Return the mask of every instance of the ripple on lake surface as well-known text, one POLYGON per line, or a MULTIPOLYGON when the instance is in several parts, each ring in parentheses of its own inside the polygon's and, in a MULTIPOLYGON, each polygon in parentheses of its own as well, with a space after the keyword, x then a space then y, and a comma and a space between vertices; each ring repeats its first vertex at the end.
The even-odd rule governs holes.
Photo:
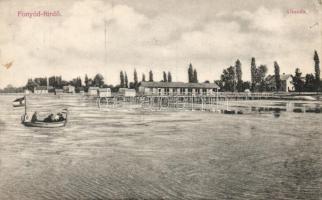
POLYGON ((321 122, 322 114, 282 112, 280 118, 274 118, 272 114, 250 115, 224 115, 207 112, 152 112, 136 110, 98 109, 94 101, 80 96, 65 96, 59 97, 49 96, 29 97, 29 112, 36 110, 46 111, 68 106, 70 113, 70 119, 66 127, 54 129, 26 128, 19 123, 23 108, 11 108, 11 102, 16 96, 0 96, 0 199, 124 199, 128 198, 147 199, 158 199, 162 198, 173 199, 321 199, 322 175, 322 127, 321 122))

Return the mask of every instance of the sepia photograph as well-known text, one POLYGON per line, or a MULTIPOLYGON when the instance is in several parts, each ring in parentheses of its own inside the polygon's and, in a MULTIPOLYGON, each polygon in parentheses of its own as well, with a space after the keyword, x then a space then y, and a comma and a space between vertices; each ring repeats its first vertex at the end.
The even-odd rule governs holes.
POLYGON ((95 0, 0 0, 0 200, 157 200, 161 199, 255 200, 322 200, 322 79, 320 74, 322 54, 322 0, 95 0))

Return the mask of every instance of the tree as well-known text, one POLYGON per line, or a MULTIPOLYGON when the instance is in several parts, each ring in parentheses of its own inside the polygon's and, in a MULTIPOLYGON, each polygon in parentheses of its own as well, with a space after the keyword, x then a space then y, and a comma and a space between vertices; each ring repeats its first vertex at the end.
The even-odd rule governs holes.
POLYGON ((149 72, 149 82, 153 82, 153 73, 151 69, 149 72))
POLYGON ((265 81, 265 77, 268 70, 266 65, 260 65, 256 71, 256 79, 257 89, 262 92, 266 90, 266 85, 267 85, 265 81))
POLYGON ((99 73, 97 74, 96 74, 93 81, 94 81, 94 85, 97 87, 102 87, 104 84, 104 77, 99 73))
POLYGON ((128 79, 127 74, 125 71, 124 78, 124 87, 127 88, 128 88, 129 84, 128 83, 128 79))
POLYGON ((76 80, 76 88, 82 87, 82 81, 80 77, 77 77, 76 80))
POLYGON ((236 81, 235 68, 232 66, 231 66, 228 68, 223 70, 223 72, 221 76, 221 81, 220 79, 223 88, 221 89, 224 91, 234 91, 235 89, 236 81))
POLYGON ((276 91, 280 91, 281 87, 281 83, 280 72, 280 68, 277 62, 275 60, 274 65, 275 79, 276 87, 276 91))
POLYGON ((125 83, 124 80, 124 74, 122 70, 120 73, 120 87, 123 88, 124 88, 125 83))
POLYGON ((315 83, 315 76, 312 74, 307 74, 305 78, 304 91, 309 92, 314 92, 315 88, 316 90, 315 83))
POLYGON ((132 89, 136 88, 135 87, 134 83, 132 82, 129 83, 129 88, 132 89))
POLYGON ((136 69, 134 69, 134 85, 136 86, 138 83, 138 78, 136 69))
POLYGON ((247 81, 243 82, 243 89, 246 90, 247 89, 251 89, 251 82, 250 81, 247 81))
POLYGON ((194 82, 194 73, 193 68, 191 63, 189 64, 188 73, 188 82, 190 83, 194 82))
POLYGON ((142 75, 142 82, 145 82, 146 80, 144 72, 142 75))
POLYGON ((85 74, 85 87, 88 88, 89 86, 89 80, 87 74, 85 74))
POLYGON ((163 71, 163 82, 167 82, 167 75, 165 71, 163 71))
POLYGON ((68 83, 76 88, 76 89, 82 86, 81 78, 79 77, 75 77, 77 78, 71 79, 73 80, 68 83))
POLYGON ((238 58, 235 64, 236 75, 237 81, 237 88, 238 92, 242 92, 243 91, 243 87, 242 74, 241 63, 239 59, 238 58))
POLYGON ((33 91, 34 91, 34 88, 38 86, 37 85, 32 79, 28 79, 26 86, 25 86, 28 90, 33 91))
POLYGON ((168 72, 168 82, 172 82, 172 77, 171 72, 168 72))
POLYGON ((251 60, 251 88, 253 92, 255 90, 256 80, 256 70, 257 72, 256 68, 257 70, 256 63, 254 56, 251 60))
POLYGON ((56 80, 55 76, 52 76, 48 78, 48 82, 49 86, 55 87, 56 81, 56 80))
POLYGON ((258 82, 262 81, 262 79, 263 81, 265 77, 268 70, 267 66, 265 65, 260 65, 257 70, 257 74, 258 82))
POLYGON ((194 69, 193 74, 193 83, 198 83, 198 77, 196 69, 194 69))
MULTIPOLYGON (((215 80, 214 83, 218 85, 220 89, 218 90, 222 92, 226 90, 224 90, 224 85, 222 80, 215 80)), ((222 78, 222 77, 221 76, 221 78, 222 78)))
POLYGON ((48 84, 47 79, 48 78, 44 77, 46 78, 38 77, 40 78, 35 78, 34 81, 38 86, 47 86, 47 82, 48 84))
POLYGON ((316 50, 314 52, 315 71, 315 78, 316 82, 315 87, 316 85, 316 90, 319 91, 320 89, 320 68, 319 63, 320 65, 319 58, 319 57, 316 50))
MULTIPOLYGON (((88 86, 90 87, 94 85, 94 83, 93 79, 89 78, 88 81, 88 86)), ((62 83, 62 85, 63 85, 63 84, 62 83)))
POLYGON ((301 78, 302 73, 301 73, 299 68, 296 68, 295 72, 295 76, 292 75, 292 81, 296 92, 301 92, 303 91, 304 83, 301 78))

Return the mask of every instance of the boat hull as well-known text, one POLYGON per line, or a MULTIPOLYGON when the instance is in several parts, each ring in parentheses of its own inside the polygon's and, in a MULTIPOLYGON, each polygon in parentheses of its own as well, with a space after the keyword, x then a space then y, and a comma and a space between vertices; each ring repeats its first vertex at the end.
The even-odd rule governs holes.
POLYGON ((25 126, 30 127, 34 127, 47 128, 51 128, 64 127, 66 124, 66 119, 65 121, 55 122, 44 122, 40 121, 32 122, 22 122, 25 126))
POLYGON ((37 120, 39 121, 31 121, 29 118, 26 114, 22 116, 21 121, 22 124, 27 127, 31 127, 48 128, 52 128, 63 127, 67 124, 68 118, 68 111, 66 112, 62 112, 66 115, 65 116, 64 120, 60 121, 55 121, 49 122, 43 121, 37 120))

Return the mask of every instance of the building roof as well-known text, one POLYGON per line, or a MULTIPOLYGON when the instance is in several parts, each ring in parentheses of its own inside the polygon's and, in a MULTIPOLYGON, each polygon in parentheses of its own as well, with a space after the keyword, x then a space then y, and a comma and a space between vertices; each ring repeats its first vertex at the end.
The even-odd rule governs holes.
POLYGON ((135 92, 135 89, 123 88, 119 88, 119 90, 117 91, 122 92, 126 92, 124 91, 131 92, 135 92))
POLYGON ((112 90, 109 88, 98 88, 98 91, 103 92, 110 92, 112 90))
MULTIPOLYGON (((291 76, 291 74, 284 74, 280 75, 281 82, 282 81, 284 81, 290 78, 291 76)), ((275 75, 269 75, 266 77, 266 81, 274 81, 275 83, 275 75)))
POLYGON ((143 87, 158 88, 200 88, 211 89, 215 88, 219 89, 219 87, 217 84, 213 83, 193 83, 175 82, 141 82, 141 86, 143 87))
POLYGON ((33 89, 37 90, 47 90, 47 86, 38 86, 33 89))
POLYGON ((71 85, 68 85, 63 87, 67 88, 75 88, 75 87, 71 85))
POLYGON ((281 80, 286 80, 291 77, 291 74, 284 74, 280 75, 281 80))
POLYGON ((100 88, 98 87, 89 87, 88 91, 89 90, 98 90, 100 88))

